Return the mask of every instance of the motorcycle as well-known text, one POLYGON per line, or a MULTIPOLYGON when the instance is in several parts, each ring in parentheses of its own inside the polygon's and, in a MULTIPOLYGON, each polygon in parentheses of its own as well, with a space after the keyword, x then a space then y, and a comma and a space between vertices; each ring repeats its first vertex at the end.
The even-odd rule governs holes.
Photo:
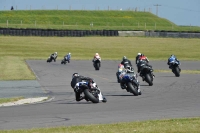
POLYGON ((89 85, 92 87, 88 87, 89 82, 88 84, 88 82, 83 82, 85 81, 77 83, 75 88, 77 89, 75 90, 81 94, 84 94, 86 100, 89 101, 93 102, 94 103, 99 103, 99 101, 106 102, 107 102, 107 100, 102 94, 100 89, 96 84, 96 83, 91 84, 93 85, 89 85))
POLYGON ((128 92, 132 93, 136 96, 141 95, 142 94, 140 88, 139 82, 137 78, 137 75, 134 75, 134 73, 127 73, 125 74, 121 73, 123 74, 118 75, 122 77, 121 80, 121 82, 126 83, 124 84, 127 91, 128 92))
POLYGON ((101 65, 101 61, 100 57, 96 57, 93 61, 93 65, 95 69, 95 70, 99 70, 101 65))
POLYGON ((140 64, 139 68, 140 66, 140 76, 142 77, 143 81, 146 81, 149 85, 150 86, 154 85, 153 84, 154 75, 152 74, 153 70, 151 67, 146 65, 147 64, 143 62, 138 64, 140 64))
POLYGON ((180 75, 181 70, 179 66, 180 64, 181 66, 180 62, 176 61, 176 60, 172 58, 169 60, 170 68, 171 68, 173 73, 174 73, 176 77, 179 77, 180 75))
POLYGON ((70 63, 70 59, 68 57, 64 57, 65 58, 61 61, 61 65, 62 64, 70 63))
POLYGON ((53 57, 54 56, 50 55, 47 60, 48 63, 52 62, 53 58, 53 57))

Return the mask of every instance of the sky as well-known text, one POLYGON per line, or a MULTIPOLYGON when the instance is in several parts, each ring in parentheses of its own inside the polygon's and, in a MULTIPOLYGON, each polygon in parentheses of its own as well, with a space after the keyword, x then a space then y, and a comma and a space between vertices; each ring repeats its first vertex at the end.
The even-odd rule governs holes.
POLYGON ((57 10, 55 9, 62 10, 109 10, 125 10, 132 9, 132 10, 136 8, 141 11, 148 11, 150 10, 153 14, 157 15, 162 18, 165 18, 178 25, 196 26, 200 26, 200 0, 0 0, 0 10, 10 10, 10 7, 13 6, 15 10, 57 10), (160 6, 155 6, 158 5, 160 6))

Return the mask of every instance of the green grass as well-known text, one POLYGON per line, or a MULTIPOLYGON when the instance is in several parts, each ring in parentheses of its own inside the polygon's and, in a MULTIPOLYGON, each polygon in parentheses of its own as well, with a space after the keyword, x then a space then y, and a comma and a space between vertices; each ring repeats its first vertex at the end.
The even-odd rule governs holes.
POLYGON ((12 98, 0 98, 0 104, 4 103, 13 102, 23 99, 25 98, 23 97, 16 97, 12 98))
MULTIPOLYGON (((171 54, 175 54, 180 61, 185 60, 200 60, 200 53, 199 51, 200 47, 200 43, 199 39, 168 38, 152 38, 130 37, 73 37, 20 37, 4 36, 0 36, 1 43, 0 44, 0 80, 16 80, 31 79, 35 79, 34 74, 30 71, 28 67, 25 63, 25 59, 41 59, 46 60, 50 54, 56 51, 58 52, 58 59, 62 59, 65 54, 69 52, 72 53, 72 60, 91 60, 95 52, 99 52, 103 60, 121 60, 123 56, 127 56, 130 60, 135 60, 135 57, 138 52, 144 53, 151 60, 167 60, 171 54)), ((189 71, 182 71, 188 73, 199 73, 198 69, 197 71, 193 72, 189 71)))
POLYGON ((31 11, 18 10, 14 11, 0 11, 0 27, 19 28, 29 28, 52 29, 58 29, 91 30, 104 30, 102 29, 111 30, 156 30, 179 31, 200 31, 200 27, 186 26, 178 26, 172 22, 166 19, 157 17, 157 16, 151 13, 147 12, 122 11, 106 11, 72 10, 33 10, 31 11), (93 26, 90 26, 90 23, 93 23, 93 26), (8 19, 8 25, 6 24, 8 19))
POLYGON ((199 133, 200 131, 200 118, 185 118, 183 119, 173 119, 159 120, 155 120, 136 122, 128 122, 109 124, 87 125, 79 126, 70 126, 64 127, 66 126, 61 127, 43 128, 24 130, 10 130, 0 131, 0 133, 199 133))

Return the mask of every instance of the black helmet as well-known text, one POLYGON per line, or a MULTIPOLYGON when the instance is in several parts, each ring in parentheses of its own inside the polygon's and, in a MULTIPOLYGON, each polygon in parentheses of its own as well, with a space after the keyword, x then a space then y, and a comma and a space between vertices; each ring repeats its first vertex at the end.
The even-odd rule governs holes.
POLYGON ((72 78, 79 76, 79 74, 78 73, 74 73, 72 76, 72 78))

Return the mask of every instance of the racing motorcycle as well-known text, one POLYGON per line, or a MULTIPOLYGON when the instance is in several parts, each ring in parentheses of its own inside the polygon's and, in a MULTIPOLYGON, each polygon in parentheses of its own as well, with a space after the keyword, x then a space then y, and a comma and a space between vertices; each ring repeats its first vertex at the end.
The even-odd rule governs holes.
POLYGON ((176 61, 174 58, 170 58, 169 62, 170 68, 171 68, 173 73, 174 73, 176 77, 179 77, 180 75, 181 70, 179 66, 180 64, 181 66, 180 62, 176 61))
POLYGON ((55 58, 51 55, 50 55, 47 60, 48 63, 53 62, 51 61, 55 58))
POLYGON ((137 96, 142 94, 140 89, 140 85, 138 80, 137 78, 137 74, 136 76, 132 70, 131 72, 128 68, 128 70, 124 75, 123 72, 118 76, 122 77, 121 80, 121 82, 126 83, 124 84, 127 91, 128 92, 132 93, 136 96, 137 96))
POLYGON ((65 59, 61 60, 61 64, 63 64, 70 63, 70 59, 68 57, 64 57, 64 58, 65 59))
POLYGON ((153 84, 154 75, 152 74, 153 70, 150 66, 146 65, 146 62, 140 61, 142 62, 138 63, 139 66, 137 67, 140 67, 140 76, 142 77, 143 81, 146 81, 149 85, 150 86, 154 85, 153 84))
POLYGON ((102 94, 100 88, 95 84, 97 83, 92 83, 92 84, 88 82, 83 82, 85 81, 77 83, 75 88, 77 89, 75 90, 81 94, 84 94, 86 100, 89 101, 93 102, 94 103, 99 103, 100 101, 105 102, 107 102, 107 100, 102 94), (91 87, 88 87, 88 85, 89 83, 90 84, 89 86, 91 87))
POLYGON ((95 69, 95 70, 99 70, 101 65, 101 58, 99 56, 95 56, 97 57, 93 60, 93 65, 95 69))

